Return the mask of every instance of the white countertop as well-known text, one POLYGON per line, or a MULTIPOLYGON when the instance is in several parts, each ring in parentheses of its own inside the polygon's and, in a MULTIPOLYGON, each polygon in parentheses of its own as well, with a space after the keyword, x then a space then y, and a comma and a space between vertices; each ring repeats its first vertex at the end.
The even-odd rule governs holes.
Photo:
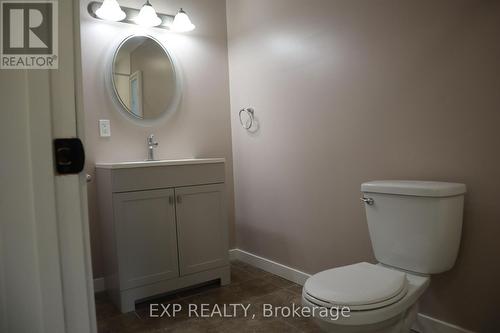
POLYGON ((202 164, 221 163, 225 163, 225 158, 204 158, 196 159, 194 158, 192 159, 165 160, 145 161, 123 162, 107 163, 96 163, 96 168, 111 169, 139 168, 142 167, 165 166, 185 165, 202 164))

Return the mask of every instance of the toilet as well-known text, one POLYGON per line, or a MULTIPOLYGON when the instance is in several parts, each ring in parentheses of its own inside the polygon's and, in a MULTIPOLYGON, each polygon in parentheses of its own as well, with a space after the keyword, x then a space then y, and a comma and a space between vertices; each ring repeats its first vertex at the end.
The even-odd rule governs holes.
POLYGON ((430 283, 430 275, 447 271, 453 267, 458 253, 461 235, 464 197, 467 188, 464 184, 440 182, 416 181, 371 181, 361 185, 369 232, 377 264, 363 262, 322 271, 308 278, 303 287, 302 296, 303 305, 311 309, 337 309, 348 307, 350 311, 346 316, 336 316, 334 311, 311 311, 320 327, 326 332, 351 333, 394 333, 409 332, 417 316, 418 300, 430 283))

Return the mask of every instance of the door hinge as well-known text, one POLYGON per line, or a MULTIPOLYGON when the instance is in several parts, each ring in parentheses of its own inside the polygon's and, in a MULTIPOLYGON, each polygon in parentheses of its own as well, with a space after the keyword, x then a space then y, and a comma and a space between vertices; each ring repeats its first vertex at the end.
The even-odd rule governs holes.
POLYGON ((61 175, 72 174, 78 174, 83 170, 85 161, 85 154, 83 144, 79 138, 59 138, 54 140, 54 155, 55 160, 56 172, 61 175))

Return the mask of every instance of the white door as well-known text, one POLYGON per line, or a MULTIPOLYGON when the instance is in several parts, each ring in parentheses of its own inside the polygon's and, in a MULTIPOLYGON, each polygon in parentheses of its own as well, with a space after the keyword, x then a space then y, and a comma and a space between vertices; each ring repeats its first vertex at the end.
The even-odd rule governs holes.
POLYGON ((120 271, 120 289, 124 290, 174 278, 179 276, 178 266, 177 245, 174 199, 174 189, 169 189, 118 193, 113 195, 114 222, 116 227, 117 235, 116 239, 118 250, 118 256, 120 271))
POLYGON ((55 176, 52 149, 52 138, 77 137, 77 108, 79 100, 79 81, 74 77, 79 75, 79 50, 78 9, 76 1, 58 1, 59 35, 59 70, 28 70, 0 69, 0 145, 1 149, 0 182, 0 332, 41 332, 52 333, 61 332, 82 333, 95 332, 95 317, 90 260, 88 224, 86 218, 86 194, 85 181, 83 175, 55 176))
POLYGON ((179 265, 181 275, 185 275, 223 266, 228 264, 227 220, 226 215, 224 188, 223 183, 218 185, 209 185, 175 188, 176 200, 177 228, 178 235, 179 257, 179 265))

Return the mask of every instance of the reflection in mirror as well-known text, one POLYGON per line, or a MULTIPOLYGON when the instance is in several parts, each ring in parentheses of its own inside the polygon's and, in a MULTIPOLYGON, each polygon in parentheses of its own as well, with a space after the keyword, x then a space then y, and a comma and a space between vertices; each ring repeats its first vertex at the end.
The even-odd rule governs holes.
POLYGON ((153 38, 146 36, 132 36, 124 41, 118 48, 115 54, 113 62, 113 87, 116 94, 122 105, 129 114, 135 118, 142 119, 157 119, 166 111, 175 98, 176 90, 176 76, 174 65, 166 50, 153 38))

